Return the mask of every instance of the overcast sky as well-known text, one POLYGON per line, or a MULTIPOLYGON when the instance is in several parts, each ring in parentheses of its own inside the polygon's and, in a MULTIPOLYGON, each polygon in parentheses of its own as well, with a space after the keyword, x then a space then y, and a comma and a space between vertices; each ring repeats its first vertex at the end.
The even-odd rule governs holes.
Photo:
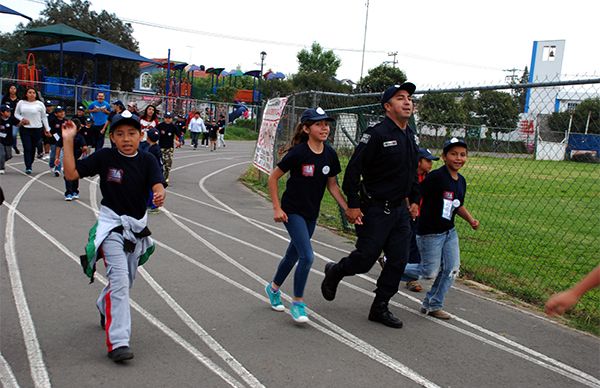
MULTIPOLYGON (((600 12, 600 2, 595 0, 546 1, 508 0, 499 1, 437 0, 424 1, 370 0, 369 5, 364 74, 370 69, 392 59, 388 52, 397 52, 398 65, 419 88, 464 85, 494 84, 504 82, 505 69, 519 68, 519 76, 524 67, 530 65, 533 40, 566 39, 562 73, 569 77, 584 74, 594 78, 600 76, 600 54, 597 28, 600 12)), ((138 21, 198 31, 196 33, 176 31, 133 23, 134 36, 139 42, 141 55, 148 57, 166 57, 170 47, 172 59, 209 67, 224 67, 227 71, 239 65, 244 72, 260 68, 260 51, 267 52, 265 68, 289 74, 297 71, 296 53, 316 41, 325 47, 333 49, 343 62, 336 77, 358 80, 361 74, 361 62, 367 0, 242 1, 238 0, 212 1, 171 0, 167 1, 105 0, 92 2, 92 8, 97 11, 104 9, 128 21, 138 21)), ((34 18, 38 17, 44 6, 39 0, 0 0, 2 4, 34 18)), ((12 31, 19 22, 27 20, 14 16, 0 14, 0 31, 12 31)))

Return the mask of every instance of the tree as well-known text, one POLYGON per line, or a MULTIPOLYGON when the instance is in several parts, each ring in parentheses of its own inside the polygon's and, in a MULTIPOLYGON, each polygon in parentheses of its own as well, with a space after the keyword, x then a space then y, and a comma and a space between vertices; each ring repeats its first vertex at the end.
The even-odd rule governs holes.
POLYGON ((317 91, 323 91, 343 93, 350 93, 352 90, 351 86, 343 84, 334 78, 322 73, 312 73, 300 72, 291 76, 290 80, 293 86, 295 92, 312 90, 317 91))
POLYGON ((502 132, 509 132, 514 130, 517 126, 519 112, 517 103, 510 94, 503 92, 485 90, 480 92, 477 101, 477 114, 482 118, 482 123, 489 127, 496 128, 502 132))
POLYGON ((551 114, 548 119, 548 125, 551 131, 562 132, 566 131, 569 127, 569 123, 572 113, 571 132, 585 133, 586 125, 588 126, 588 133, 593 134, 600 134, 600 98, 595 98, 591 99, 585 99, 578 104, 572 112, 556 112, 551 114), (588 116, 589 118, 589 125, 588 122, 588 116))
POLYGON ((359 92, 368 93, 383 92, 388 87, 395 84, 400 84, 406 81, 407 78, 405 74, 402 70, 382 64, 381 65, 369 70, 367 75, 359 82, 357 88, 359 92))
POLYGON ((469 116, 460 101, 459 96, 453 93, 442 93, 440 94, 426 94, 418 101, 418 115, 421 121, 432 124, 448 125, 449 124, 466 124, 469 116))
POLYGON ((310 51, 303 49, 296 55, 299 63, 299 73, 318 73, 323 74, 329 77, 335 77, 337 71, 341 64, 341 61, 332 50, 324 50, 322 46, 317 42, 313 42, 310 51))
MULTIPOLYGON (((26 25, 19 24, 13 33, 0 34, 0 38, 3 43, 2 48, 8 53, 0 54, 0 59, 12 62, 25 60, 25 52, 27 48, 57 43, 56 39, 38 36, 25 36, 23 30, 27 28, 38 27, 50 24, 63 23, 88 34, 104 39, 131 51, 139 52, 138 42, 132 37, 133 29, 131 25, 123 22, 114 14, 103 11, 99 13, 90 10, 91 3, 86 0, 71 0, 70 4, 62 0, 48 0, 40 18, 30 22, 26 25)), ((111 88, 120 88, 124 90, 131 90, 135 78, 139 76, 138 64, 134 62, 117 60, 111 60, 111 88)), ((92 61, 83 61, 75 57, 65 56, 63 71, 66 76, 75 78, 77 75, 82 76, 84 72, 88 74, 88 81, 94 73, 94 66, 92 61)), ((36 60, 38 66, 44 66, 58 75, 59 60, 58 55, 47 53, 37 53, 36 60)), ((108 82, 108 63, 104 60, 98 60, 98 82, 108 82)))
MULTIPOLYGON (((515 93, 515 98, 518 104, 519 113, 520 112, 524 112, 526 100, 527 89, 517 89, 515 93)), ((529 67, 525 66, 523 73, 519 81, 519 84, 527 84, 529 81, 529 73, 528 68, 529 67)))

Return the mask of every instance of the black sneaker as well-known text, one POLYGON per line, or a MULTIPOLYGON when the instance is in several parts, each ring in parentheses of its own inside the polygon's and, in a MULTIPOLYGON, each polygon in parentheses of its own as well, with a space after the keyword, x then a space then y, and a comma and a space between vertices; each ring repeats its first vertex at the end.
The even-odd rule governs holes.
POLYGON ((115 362, 121 362, 127 360, 133 359, 134 355, 130 348, 127 346, 123 346, 112 350, 112 351, 108 353, 108 357, 115 362))
POLYGON ((105 323, 105 315, 101 313, 100 314, 100 325, 103 330, 105 330, 106 326, 105 323))
POLYGON ((19 149, 15 147, 14 149, 13 147, 15 154, 17 154, 17 155, 21 153, 19 149))

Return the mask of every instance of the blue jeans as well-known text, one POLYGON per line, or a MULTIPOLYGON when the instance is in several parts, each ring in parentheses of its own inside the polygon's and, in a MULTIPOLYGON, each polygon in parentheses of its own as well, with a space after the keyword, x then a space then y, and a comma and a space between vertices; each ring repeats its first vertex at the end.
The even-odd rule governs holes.
POLYGON ((314 259, 314 255, 310 240, 316 226, 316 220, 308 220, 301 216, 296 214, 288 214, 288 222, 284 224, 290 236, 291 241, 284 256, 279 264, 273 280, 276 285, 281 286, 289 274, 296 263, 298 263, 294 276, 294 296, 302 299, 307 281, 308 275, 314 259))
POLYGON ((422 258, 420 266, 419 276, 426 278, 431 278, 435 277, 435 281, 423 301, 422 307, 429 311, 434 311, 442 309, 445 296, 452 285, 459 272, 460 264, 459 239, 456 231, 454 228, 444 233, 424 235, 417 235, 417 243, 422 258))
POLYGON ((55 165, 56 151, 57 145, 55 144, 51 144, 50 147, 49 166, 50 168, 60 172, 61 170, 62 164, 61 166, 62 160, 62 149, 61 151, 61 155, 59 155, 59 157, 60 161, 58 165, 55 165))
POLYGON ((20 127, 20 134, 23 145, 23 151, 25 166, 25 168, 30 170, 32 166, 35 156, 36 148, 41 139, 41 128, 32 128, 20 127))

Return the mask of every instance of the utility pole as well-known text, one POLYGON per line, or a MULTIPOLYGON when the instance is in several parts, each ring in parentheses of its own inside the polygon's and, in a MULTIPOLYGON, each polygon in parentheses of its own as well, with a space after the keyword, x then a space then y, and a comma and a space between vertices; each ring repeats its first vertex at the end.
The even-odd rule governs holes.
POLYGON ((512 73, 505 76, 505 80, 510 84, 515 84, 517 80, 518 76, 517 76, 516 72, 520 70, 521 69, 514 68, 510 69, 503 69, 503 72, 508 73, 512 73))
POLYGON ((396 59, 398 52, 396 51, 393 52, 390 52, 386 55, 391 56, 393 56, 393 60, 391 61, 387 61, 383 63, 391 63, 394 69, 397 66, 395 65, 399 62, 396 59))
POLYGON ((367 0, 366 5, 366 14, 365 21, 364 36, 363 41, 362 58, 361 65, 360 80, 362 81, 363 76, 364 62, 366 44, 367 28, 368 20, 369 0, 367 0))

